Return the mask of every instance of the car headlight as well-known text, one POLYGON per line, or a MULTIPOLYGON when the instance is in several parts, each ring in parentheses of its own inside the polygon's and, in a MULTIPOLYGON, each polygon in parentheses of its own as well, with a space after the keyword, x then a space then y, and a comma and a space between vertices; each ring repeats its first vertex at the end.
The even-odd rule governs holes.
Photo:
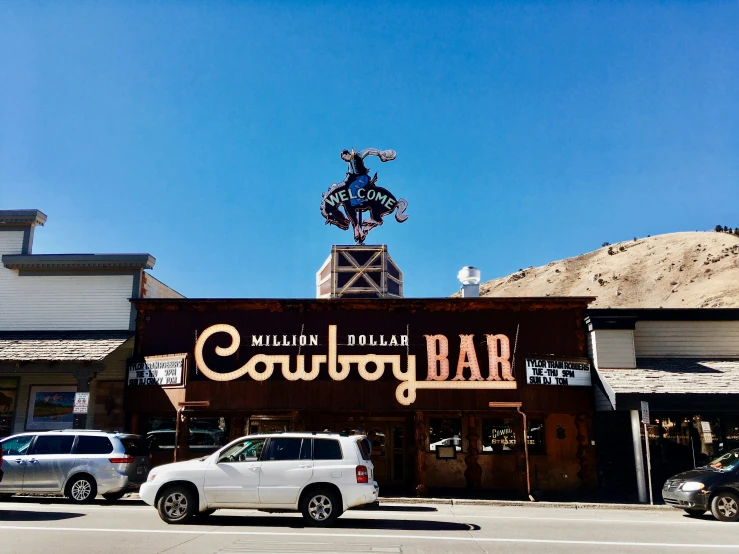
POLYGON ((682 485, 681 490, 687 492, 691 491, 695 491, 704 489, 705 485, 703 483, 699 482, 687 482, 682 485))
POLYGON ((153 481, 157 475, 157 473, 153 471, 151 471, 148 476, 147 481, 153 481))

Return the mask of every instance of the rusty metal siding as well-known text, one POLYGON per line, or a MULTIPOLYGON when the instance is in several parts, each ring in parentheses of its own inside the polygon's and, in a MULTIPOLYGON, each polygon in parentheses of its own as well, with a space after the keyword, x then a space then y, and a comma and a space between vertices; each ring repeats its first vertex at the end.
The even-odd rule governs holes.
MULTIPOLYGON (((417 356, 418 381, 426 378, 426 343, 423 334, 445 334, 449 339, 450 379, 456 372, 460 334, 474 334, 478 359, 484 376, 488 365, 483 334, 507 334, 513 351, 517 329, 518 341, 514 360, 518 388, 514 390, 419 390, 416 402, 409 406, 402 406, 396 401, 395 390, 400 382, 389 372, 373 383, 361 379, 354 368, 345 381, 331 381, 324 370, 315 381, 286 381, 278 370, 268 381, 257 382, 247 378, 219 383, 203 377, 192 364, 185 393, 187 400, 211 400, 211 410, 316 410, 382 412, 486 410, 490 401, 522 401, 525 409, 561 413, 593 413, 591 387, 530 386, 525 383, 524 357, 534 355, 550 355, 581 358, 586 356, 587 346, 582 322, 587 299, 439 299, 435 300, 177 300, 135 300, 138 313, 136 355, 141 356, 186 352, 193 353, 196 337, 211 325, 222 323, 233 325, 241 334, 242 345, 233 357, 219 358, 213 352, 215 345, 226 347, 231 342, 228 336, 213 336, 207 342, 206 361, 220 372, 231 371, 244 364, 255 353, 297 354, 297 347, 251 349, 251 334, 301 334, 319 334, 320 347, 302 347, 303 355, 324 354, 328 324, 338 324, 339 334, 403 334, 410 328, 410 345, 391 352, 401 354, 404 365, 406 351, 417 356)), ((147 414, 158 410, 151 387, 128 387, 129 410, 147 414)), ((353 347, 358 355, 373 351, 368 347, 353 347)), ((340 351, 347 353, 349 347, 340 345, 340 351)))

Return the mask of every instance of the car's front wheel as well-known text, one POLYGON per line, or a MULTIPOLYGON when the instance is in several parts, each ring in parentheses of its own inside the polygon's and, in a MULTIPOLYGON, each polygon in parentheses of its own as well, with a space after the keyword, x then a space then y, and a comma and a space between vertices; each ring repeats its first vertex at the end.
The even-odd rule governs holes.
POLYGON ((175 485, 164 490, 157 503, 157 508, 160 518, 168 524, 180 524, 189 521, 196 513, 197 509, 195 496, 189 488, 179 485, 175 485))
POLYGON ((711 502, 711 513, 717 520, 721 521, 732 522, 739 521, 739 496, 732 492, 726 491, 723 491, 716 493, 711 502))
POLYGON ((92 502, 95 498, 97 494, 97 487, 94 478, 88 475, 78 475, 71 479, 67 486, 66 495, 72 501, 80 504, 92 502))
POLYGON ((341 500, 335 492, 329 489, 314 489, 303 496, 301 504, 301 510, 304 520, 312 526, 325 527, 332 525, 342 512, 341 500))

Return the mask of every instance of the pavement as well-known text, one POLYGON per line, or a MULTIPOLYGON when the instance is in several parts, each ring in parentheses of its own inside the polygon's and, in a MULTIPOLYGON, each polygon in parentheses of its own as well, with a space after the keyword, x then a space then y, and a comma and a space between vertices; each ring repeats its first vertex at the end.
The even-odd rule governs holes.
POLYGON ((160 520, 154 509, 135 499, 126 499, 110 505, 102 501, 80 506, 60 498, 16 497, 0 502, 0 552, 10 554, 154 553, 180 554, 341 553, 345 552, 388 553, 522 553, 571 554, 586 553, 739 552, 739 524, 721 523, 708 516, 694 520, 677 509, 641 510, 551 506, 545 510, 535 504, 518 506, 480 505, 445 503, 412 503, 383 502, 374 509, 347 511, 331 529, 305 528, 299 514, 269 514, 251 510, 223 510, 187 525, 168 525, 160 520))

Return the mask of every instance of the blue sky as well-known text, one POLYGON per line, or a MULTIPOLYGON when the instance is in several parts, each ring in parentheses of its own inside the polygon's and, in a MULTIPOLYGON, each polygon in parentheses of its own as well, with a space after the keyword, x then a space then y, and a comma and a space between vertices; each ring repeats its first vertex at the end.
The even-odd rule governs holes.
POLYGON ((397 150, 397 160, 386 164, 367 158, 381 185, 409 201, 408 221, 400 225, 391 218, 370 233, 367 243, 385 243, 404 272, 406 297, 444 296, 457 291, 456 272, 463 265, 477 265, 485 280, 595 249, 603 242, 739 223, 739 2, 396 3, 296 2, 180 2, 4 2, 0 7, 0 209, 39 208, 50 216, 46 226, 36 233, 35 252, 151 252, 158 260, 153 274, 189 297, 313 297, 316 271, 335 244, 352 243, 350 233, 324 224, 318 209, 322 191, 345 175, 341 149, 372 147, 397 150))

